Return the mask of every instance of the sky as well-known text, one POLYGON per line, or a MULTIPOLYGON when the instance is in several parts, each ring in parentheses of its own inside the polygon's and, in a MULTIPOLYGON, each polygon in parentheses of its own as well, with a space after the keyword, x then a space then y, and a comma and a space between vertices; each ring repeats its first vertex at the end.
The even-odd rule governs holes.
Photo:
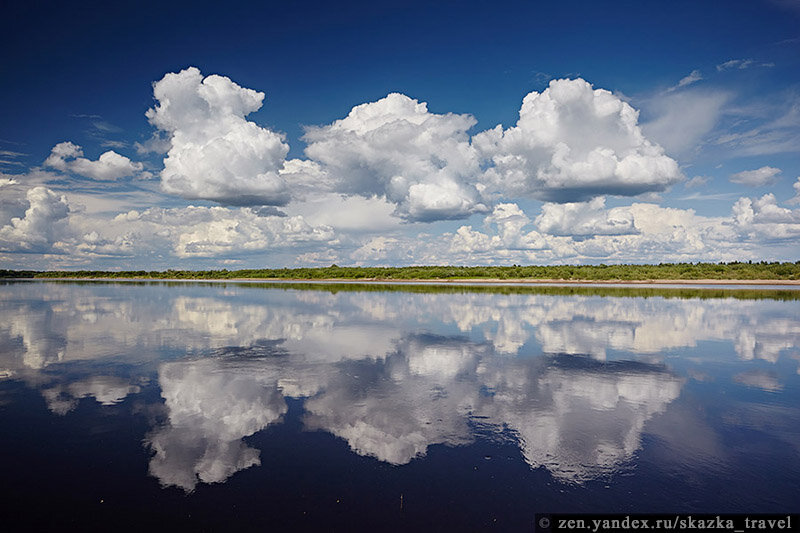
POLYGON ((0 27, 0 269, 219 269, 327 266, 574 264, 800 260, 800 0, 750 0, 746 1, 532 2, 273 3, 148 2, 18 3, 4 7, 0 27))

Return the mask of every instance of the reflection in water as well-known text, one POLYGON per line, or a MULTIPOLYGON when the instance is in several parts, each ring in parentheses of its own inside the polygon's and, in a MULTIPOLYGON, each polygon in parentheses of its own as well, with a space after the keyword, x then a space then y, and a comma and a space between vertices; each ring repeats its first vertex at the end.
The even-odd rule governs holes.
MULTIPOLYGON (((715 369, 703 370, 706 362, 733 366, 725 385, 783 394, 787 385, 774 366, 798 356, 800 325, 797 300, 758 300, 607 297, 592 295, 378 292, 269 290, 223 285, 28 284, 5 284, 0 291, 0 378, 20 379, 40 391, 52 412, 66 416, 85 397, 111 407, 139 394, 154 371, 163 401, 163 417, 144 438, 151 455, 149 470, 163 485, 193 491, 198 483, 222 483, 237 471, 260 464, 259 450, 243 441, 288 416, 287 398, 302 399, 304 429, 327 432, 346 441, 352 452, 398 466, 425 455, 432 445, 461 446, 473 443, 488 431, 518 445, 525 461, 533 468, 543 467, 561 482, 582 483, 611 475, 631 464, 650 425, 692 428, 692 435, 705 435, 697 450, 719 449, 720 444, 706 423, 672 408, 687 383, 716 385, 715 369), (138 365, 140 376, 112 376, 114 365, 138 365), (83 365, 75 375, 58 372, 70 363, 83 365), (710 351, 697 349, 712 342, 726 346, 710 351), (680 350, 690 350, 675 368, 680 350)), ((799 419, 796 408, 784 416, 788 420, 799 419)))
POLYGON ((262 367, 245 364, 224 365, 220 359, 205 359, 196 361, 165 363, 159 369, 159 379, 168 414, 168 421, 149 435, 145 442, 155 453, 150 463, 150 472, 165 485, 175 485, 188 490, 193 489, 198 480, 209 483, 224 481, 236 471, 260 464, 259 452, 243 443, 241 439, 279 421, 288 409, 276 386, 277 375, 262 367))
POLYGON ((614 471, 631 457, 638 448, 645 423, 656 413, 663 412, 668 404, 679 396, 682 381, 661 366, 630 361, 601 364, 584 357, 559 356, 540 368, 535 365, 502 367, 494 372, 487 372, 487 383, 495 393, 482 412, 496 423, 502 423, 518 432, 526 461, 533 467, 544 466, 557 478, 567 481, 586 481, 614 471))
MULTIPOLYGON (((645 422, 680 394, 681 381, 661 366, 635 362, 597 363, 588 358, 567 356, 519 359, 497 358, 489 345, 477 344, 458 338, 421 335, 399 338, 393 351, 377 361, 365 360, 317 367, 314 391, 305 401, 305 428, 326 431, 344 439, 354 452, 398 465, 424 455, 431 444, 461 445, 473 442, 472 420, 514 431, 528 463, 533 467, 544 466, 563 481, 585 481, 613 471, 636 451, 645 422)), ((168 423, 147 439, 155 453, 150 470, 163 484, 192 489, 198 479, 206 482, 223 481, 237 470, 259 464, 258 453, 240 440, 278 421, 287 409, 282 395, 297 391, 280 385, 304 382, 309 377, 306 363, 296 366, 291 358, 264 357, 248 361, 236 356, 161 364, 159 380, 168 411, 168 423)))
MULTIPOLYGON (((533 467, 543 466, 565 481, 584 481, 613 470, 631 457, 638 446, 644 423, 678 396, 682 382, 662 367, 640 363, 599 364, 583 359, 497 359, 490 347, 455 338, 412 336, 399 339, 394 350, 379 360, 353 361, 343 367, 331 364, 316 369, 315 390, 305 402, 306 428, 327 431, 347 441, 353 451, 393 464, 406 464, 435 444, 462 445, 474 440, 470 422, 476 415, 485 423, 512 429, 517 433, 526 459, 533 467)), ((305 361, 297 367, 292 359, 261 358, 244 362, 238 357, 162 364, 159 379, 169 413, 169 425, 151 436, 149 443, 156 452, 150 471, 164 483, 192 489, 197 476, 202 482, 222 481, 237 470, 258 464, 257 453, 238 440, 278 421, 287 408, 276 385, 302 383, 309 377, 305 361)))
POLYGON ((119 403, 130 394, 140 393, 140 387, 115 376, 94 375, 66 384, 55 384, 54 386, 42 389, 42 393, 46 400, 49 409, 55 413, 63 415, 75 408, 80 398, 93 397, 102 405, 113 405, 119 403))
POLYGON ((63 360, 65 352, 66 339, 58 333, 66 329, 64 318, 57 314, 51 302, 41 304, 36 306, 24 301, 19 307, 9 306, 3 309, 3 323, 1 327, 9 339, 18 339, 22 341, 21 362, 24 366, 34 369, 40 369, 51 363, 63 360))
POLYGON ((467 417, 477 404, 480 394, 480 384, 475 373, 479 361, 488 354, 488 347, 461 340, 430 336, 413 336, 399 339, 393 352, 386 355, 386 362, 349 365, 346 372, 332 368, 322 392, 306 401, 306 423, 309 428, 328 431, 346 440, 353 451, 362 455, 369 455, 392 464, 403 464, 425 453, 428 447, 434 444, 460 445, 473 441, 467 417))
POLYGON ((609 349, 641 354, 657 354, 666 350, 694 346, 703 341, 733 341, 739 358, 776 362, 785 351, 796 353, 800 338, 796 299, 787 301, 722 298, 702 299, 626 298, 477 293, 438 294, 391 292, 341 292, 334 294, 314 292, 233 290, 208 291, 196 286, 182 293, 177 287, 24 283, 5 285, 0 295, 0 311, 5 319, 0 325, 0 342, 10 342, 0 365, 40 369, 53 362, 102 358, 114 353, 130 353, 133 347, 146 356, 167 346, 182 351, 199 351, 222 346, 247 346, 265 339, 280 339, 301 356, 327 361, 382 356, 401 329, 412 332, 451 324, 464 334, 479 335, 499 353, 518 354, 526 344, 537 343, 545 353, 589 354, 602 360, 609 349), (258 297, 266 291, 268 300, 258 297))
POLYGON ((747 386, 761 389, 770 392, 776 392, 782 390, 783 387, 774 373, 761 370, 748 370, 750 371, 743 372, 734 376, 734 381, 741 383, 747 386))

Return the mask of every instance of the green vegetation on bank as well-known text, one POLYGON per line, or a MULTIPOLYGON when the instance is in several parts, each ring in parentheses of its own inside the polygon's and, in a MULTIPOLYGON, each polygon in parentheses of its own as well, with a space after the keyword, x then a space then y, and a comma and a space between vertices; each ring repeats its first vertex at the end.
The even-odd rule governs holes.
POLYGON ((420 280, 424 279, 443 280, 488 279, 513 280, 517 279, 530 280, 640 281, 655 280, 800 280, 800 261, 794 263, 784 262, 681 263, 650 265, 568 265, 546 266, 475 266, 346 267, 301 268, 187 271, 179 270, 153 271, 36 271, 0 270, 0 278, 87 278, 114 279, 118 278, 139 279, 255 279, 310 280, 334 279, 341 280, 420 280))

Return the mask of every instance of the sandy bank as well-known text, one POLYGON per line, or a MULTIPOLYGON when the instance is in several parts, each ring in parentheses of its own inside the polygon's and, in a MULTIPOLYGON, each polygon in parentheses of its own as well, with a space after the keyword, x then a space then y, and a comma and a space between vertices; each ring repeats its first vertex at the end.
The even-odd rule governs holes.
POLYGON ((250 282, 313 283, 372 283, 379 284, 383 283, 402 284, 510 284, 533 285, 540 284, 575 285, 671 285, 687 286, 708 285, 720 286, 757 285, 769 285, 800 286, 800 280, 746 280, 696 279, 688 280, 684 279, 672 280, 665 279, 645 280, 575 280, 553 279, 532 279, 528 278, 516 279, 483 278, 461 279, 403 279, 381 278, 359 278, 355 279, 337 278, 233 278, 217 279, 195 278, 74 278, 62 277, 64 278, 26 278, 42 281, 64 280, 79 281, 188 281, 226 282, 245 281, 250 282))

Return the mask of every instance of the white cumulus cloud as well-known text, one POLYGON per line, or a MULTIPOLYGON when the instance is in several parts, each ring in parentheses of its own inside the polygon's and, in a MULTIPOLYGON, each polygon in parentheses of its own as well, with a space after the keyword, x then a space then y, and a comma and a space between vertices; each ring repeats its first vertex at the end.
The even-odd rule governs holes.
POLYGON ((305 152, 308 157, 322 165, 328 175, 334 189, 341 193, 371 197, 384 197, 396 206, 396 215, 410 221, 426 221, 463 218, 471 214, 488 210, 482 199, 480 186, 474 182, 480 171, 477 155, 470 145, 467 131, 477 122, 469 115, 429 113, 427 104, 398 93, 393 93, 380 100, 355 106, 346 117, 325 126, 307 128, 304 139, 308 144, 305 152))
POLYGON ((473 230, 471 226, 463 226, 454 234, 444 235, 449 242, 450 260, 457 263, 466 259, 476 262, 487 263, 527 261, 538 262, 580 262, 585 259, 600 258, 614 262, 646 262, 699 260, 728 260, 741 259, 743 251, 741 245, 751 240, 737 231, 732 219, 720 217, 703 217, 690 210, 667 208, 647 203, 635 203, 628 206, 606 209, 603 197, 585 203, 545 204, 533 223, 516 204, 500 204, 485 220, 488 229, 494 229, 494 234, 473 230))
POLYGON ((483 157, 492 162, 485 176, 494 188, 508 194, 527 195, 548 201, 565 202, 583 201, 604 194, 631 196, 665 189, 683 178, 676 162, 664 154, 664 149, 645 138, 638 124, 638 111, 608 91, 594 88, 582 79, 551 80, 549 87, 541 93, 531 92, 524 99, 516 126, 505 130, 500 126, 476 135, 472 143, 483 157))
POLYGON ((215 75, 204 77, 197 68, 191 67, 177 73, 168 73, 154 85, 154 97, 159 103, 145 114, 152 124, 169 135, 170 145, 161 175, 162 186, 165 191, 189 199, 205 199, 232 205, 284 205, 291 197, 285 179, 279 174, 289 149, 282 135, 249 121, 244 117, 262 107, 264 93, 241 87, 226 77, 215 75))
POLYGON ((68 141, 56 144, 44 164, 48 167, 65 172, 70 172, 96 180, 108 181, 131 176, 142 173, 143 169, 142 163, 132 161, 128 158, 110 150, 100 155, 98 159, 93 161, 83 157, 83 152, 80 146, 68 141))
POLYGON ((774 195, 769 193, 757 199, 741 198, 735 203, 732 209, 732 214, 736 228, 745 238, 766 242, 800 238, 800 209, 793 210, 779 206, 774 195))
POLYGON ((29 206, 22 217, 11 218, 10 223, 0 227, 0 250, 15 252, 45 252, 52 251, 54 246, 66 231, 66 221, 70 209, 64 196, 59 196, 48 188, 42 186, 38 186, 27 190, 26 197, 29 206))
POLYGON ((512 250, 539 250, 549 248, 557 244, 558 238, 548 238, 535 230, 527 231, 522 230, 530 224, 530 218, 515 204, 499 204, 485 220, 485 225, 496 228, 496 235, 490 235, 474 230, 469 226, 461 226, 452 237, 450 243, 450 252, 455 254, 496 253, 502 256, 512 250))
POLYGON ((557 235, 613 235, 632 234, 638 232, 634 225, 633 215, 628 207, 613 208, 609 210, 605 210, 605 198, 599 197, 587 203, 546 204, 542 205, 542 212, 536 219, 536 225, 541 232, 557 235))
POLYGON ((74 222, 75 226, 84 230, 84 236, 78 250, 84 253, 106 255, 131 255, 155 251, 176 255, 181 258, 192 257, 215 257, 223 255, 238 255, 289 247, 301 247, 305 244, 326 243, 334 239, 334 229, 324 225, 311 226, 302 216, 261 216, 257 209, 247 208, 205 207, 189 206, 185 208, 151 208, 141 212, 133 210, 116 216, 101 227, 95 224, 94 219, 82 219, 74 222))
POLYGON ((379 260, 386 259, 387 253, 397 241, 397 239, 382 236, 378 236, 371 239, 352 253, 351 256, 353 259, 362 261, 365 260, 379 260))

